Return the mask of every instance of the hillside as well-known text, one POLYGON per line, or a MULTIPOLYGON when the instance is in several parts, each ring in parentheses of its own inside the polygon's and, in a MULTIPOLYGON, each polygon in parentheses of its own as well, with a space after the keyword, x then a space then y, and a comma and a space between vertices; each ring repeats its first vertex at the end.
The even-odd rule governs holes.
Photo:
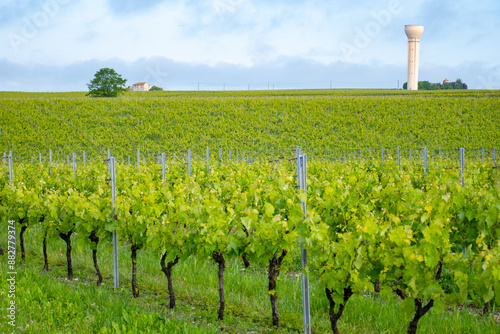
POLYGON ((3 151, 13 151, 25 159, 53 149, 54 159, 64 159, 68 153, 86 151, 88 155, 103 155, 106 148, 111 148, 117 157, 134 156, 137 147, 147 154, 158 151, 174 153, 190 148, 202 154, 207 146, 214 150, 222 149, 225 156, 229 150, 255 154, 280 155, 299 145, 312 155, 326 157, 341 151, 384 147, 394 149, 399 144, 403 151, 423 147, 435 148, 478 147, 491 148, 500 144, 500 92, 462 92, 458 95, 443 93, 406 94, 398 91, 376 91, 366 90, 320 91, 294 91, 268 92, 202 92, 198 95, 192 92, 183 92, 176 95, 170 92, 156 92, 152 94, 132 94, 116 99, 95 99, 82 97, 77 93, 26 94, 18 93, 4 93, 0 95, 0 145, 3 151))

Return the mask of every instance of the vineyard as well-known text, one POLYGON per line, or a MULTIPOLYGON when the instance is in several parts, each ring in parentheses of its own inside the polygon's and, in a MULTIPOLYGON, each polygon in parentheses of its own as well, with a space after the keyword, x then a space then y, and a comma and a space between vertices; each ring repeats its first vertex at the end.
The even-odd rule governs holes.
MULTIPOLYGON (((491 149, 500 143, 500 101, 498 92, 471 92, 465 95, 427 93, 411 96, 396 92, 383 95, 314 95, 293 95, 293 91, 287 96, 271 96, 267 93, 237 96, 243 92, 232 93, 224 92, 210 96, 197 96, 192 93, 179 96, 145 95, 129 96, 118 99, 92 99, 81 97, 62 97, 53 92, 52 96, 5 97, 0 99, 0 145, 4 152, 13 151, 16 161, 27 161, 41 153, 45 156, 51 148, 56 161, 64 160, 72 153, 86 151, 89 156, 106 157, 106 150, 110 148, 117 159, 133 158, 138 147, 148 159, 161 150, 172 157, 173 153, 189 149, 202 154, 207 146, 214 151, 221 149, 226 158, 229 151, 268 157, 277 157, 293 150, 298 144, 313 158, 338 156, 341 151, 401 146, 405 152, 424 147, 450 149, 465 147, 469 149, 491 149)), ((357 94, 364 91, 352 91, 357 94)))
MULTIPOLYGON (((500 301, 500 210, 497 150, 500 137, 499 99, 497 93, 475 92, 448 94, 429 93, 416 95, 374 92, 370 97, 357 92, 338 95, 305 91, 284 96, 267 93, 211 94, 143 95, 112 99, 87 99, 77 96, 22 96, 4 93, 0 98, 0 143, 6 153, 0 172, 1 230, 2 270, 7 270, 9 241, 17 242, 17 264, 25 263, 24 275, 43 278, 63 265, 68 282, 74 282, 87 269, 94 291, 106 291, 103 285, 115 281, 115 291, 125 298, 127 292, 137 301, 148 297, 157 308, 137 315, 134 322, 122 313, 114 319, 95 320, 80 330, 103 333, 168 332, 248 332, 303 332, 301 278, 308 275, 310 282, 311 333, 333 332, 438 333, 497 333, 500 329, 497 312, 500 301), (397 305, 392 315, 399 320, 360 327, 352 319, 353 306, 368 300, 385 305, 397 305), (196 303, 185 298, 201 301, 203 316, 218 327, 189 320, 177 325, 187 312, 165 314, 196 303), (213 288, 198 279, 202 295, 194 295, 183 286, 187 276, 203 277, 205 270, 213 288), (445 318, 452 308, 473 310, 477 317, 469 319, 465 311, 455 311, 451 324, 445 318), (235 318, 258 319, 240 328, 231 328, 235 318), (252 315, 245 303, 254 303, 263 315, 252 315), (121 250, 112 271, 113 245, 121 250), (299 144, 308 155, 307 162, 294 149, 299 144), (442 325, 431 319, 443 315, 442 325), (251 281, 261 282, 250 290, 251 281), (307 264, 301 258, 307 249, 307 264), (33 275, 29 266, 38 267, 33 275)), ((54 314, 37 320, 48 328, 33 332, 61 332, 54 314)), ((31 303, 28 314, 45 304, 42 292, 28 289, 31 303)), ((58 321, 74 307, 66 304, 58 321)))

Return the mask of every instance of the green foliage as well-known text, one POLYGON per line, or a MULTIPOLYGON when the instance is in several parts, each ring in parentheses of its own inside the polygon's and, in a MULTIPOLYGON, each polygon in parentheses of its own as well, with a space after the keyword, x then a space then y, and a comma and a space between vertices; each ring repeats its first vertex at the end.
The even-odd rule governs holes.
POLYGON ((421 90, 428 90, 432 89, 432 84, 428 81, 419 81, 418 84, 418 89, 421 90))
POLYGON ((87 85, 89 90, 88 96, 97 97, 117 97, 121 93, 126 91, 125 84, 127 80, 122 78, 114 69, 108 68, 102 68, 94 74, 94 79, 87 85))
MULTIPOLYGON (((431 83, 428 81, 419 81, 418 84, 418 90, 424 91, 429 90, 458 90, 467 89, 467 85, 464 83, 462 83, 461 79, 458 79, 454 82, 435 83, 431 83)), ((403 85, 403 89, 406 90, 407 88, 407 83, 406 81, 403 85)))
MULTIPOLYGON (((409 147, 475 145, 498 146, 498 100, 494 94, 477 92, 418 93, 410 98, 404 95, 365 97, 302 97, 208 96, 192 100, 188 92, 173 99, 162 99, 168 92, 154 99, 132 98, 112 100, 5 98, 1 100, 0 143, 25 155, 53 148, 60 164, 52 166, 52 177, 46 164, 15 164, 15 183, 9 186, 4 166, 0 175, 0 214, 54 235, 74 231, 79 245, 93 232, 107 240, 116 229, 122 246, 134 245, 157 256, 167 253, 167 262, 176 258, 203 263, 216 251, 228 257, 249 256, 253 266, 266 266, 282 250, 288 250, 287 258, 296 259, 301 241, 310 253, 308 270, 321 290, 330 289, 337 306, 342 303, 343 289, 350 288, 356 297, 374 289, 374 280, 380 281, 382 298, 391 301, 396 291, 407 296, 401 307, 402 314, 415 312, 415 300, 435 300, 435 308, 471 303, 477 306, 500 304, 500 205, 498 201, 496 170, 471 160, 467 150, 466 186, 461 188, 457 170, 439 169, 451 162, 442 158, 424 177, 420 161, 404 161, 400 172, 393 161, 375 162, 366 159, 380 156, 380 152, 366 147, 405 145, 409 147), (248 164, 235 163, 235 156, 253 152, 258 157, 289 155, 296 142, 302 142, 317 160, 308 165, 308 195, 297 192, 294 166, 285 161, 248 164), (149 160, 137 172, 135 167, 119 163, 117 167, 117 199, 112 209, 106 165, 99 158, 103 147, 111 147, 118 158, 133 156, 138 145, 149 160), (182 149, 193 148, 193 156, 203 154, 207 145, 223 149, 221 163, 212 154, 208 175, 204 163, 193 163, 193 175, 188 177, 182 149), (70 150, 78 151, 91 150, 94 163, 78 166, 75 176, 70 167, 60 163, 70 150), (161 179, 158 164, 148 164, 153 158, 150 150, 177 150, 177 158, 167 160, 166 180, 161 179), (355 148, 359 158, 363 149, 363 159, 345 164, 332 163, 344 154, 354 153, 355 148), (305 217, 300 207, 301 196, 307 200, 307 213, 305 217), (231 148, 233 161, 228 163, 231 148)), ((395 152, 387 149, 385 158, 394 159, 395 152)), ((268 293, 280 294, 279 288, 268 293)))
POLYGON ((361 148, 366 156, 368 148, 395 148, 399 144, 408 157, 408 150, 422 147, 450 149, 460 147, 489 149, 500 146, 500 132, 495 130, 500 126, 500 92, 452 90, 435 92, 431 91, 402 92, 381 96, 366 90, 367 96, 336 96, 320 95, 313 98, 306 96, 231 96, 217 95, 194 98, 189 92, 177 93, 163 92, 156 98, 147 95, 133 96, 121 99, 86 99, 75 97, 49 98, 2 98, 0 104, 0 146, 4 152, 13 151, 15 162, 37 160, 40 151, 45 164, 48 159, 48 150, 52 149, 54 161, 66 161, 68 155, 76 151, 78 158, 83 150, 94 160, 107 158, 105 151, 108 147, 117 159, 135 161, 137 147, 151 161, 153 152, 167 152, 167 157, 172 158, 175 151, 180 158, 181 151, 191 148, 194 154, 202 155, 207 146, 216 153, 221 147, 223 161, 228 161, 230 149, 234 161, 238 151, 246 155, 251 152, 254 158, 288 156, 297 144, 314 157, 332 159, 361 148))
POLYGON ((401 312, 410 315, 415 309, 414 300, 434 300, 437 309, 473 301, 478 307, 488 303, 498 305, 500 286, 500 209, 495 186, 495 170, 469 161, 466 178, 469 182, 462 189, 456 171, 436 168, 423 175, 419 162, 406 162, 400 172, 394 162, 361 161, 347 164, 323 162, 311 162, 308 167, 308 186, 307 199, 296 190, 295 165, 285 162, 242 164, 213 164, 207 176, 205 164, 193 164, 193 176, 188 176, 184 164, 167 164, 166 180, 162 180, 158 165, 142 166, 138 173, 135 166, 117 164, 117 196, 115 207, 111 206, 106 164, 98 162, 79 167, 76 178, 68 165, 54 166, 51 177, 39 166, 16 164, 16 181, 10 186, 5 175, 0 178, 1 214, 20 217, 33 216, 29 226, 55 235, 75 230, 79 240, 95 230, 103 237, 116 229, 122 246, 136 244, 145 251, 151 248, 156 255, 167 253, 169 262, 178 256, 186 261, 190 257, 203 264, 215 250, 229 256, 239 256, 245 252, 256 266, 266 266, 276 253, 285 248, 292 254, 299 253, 299 241, 309 250, 308 269, 316 285, 330 289, 337 305, 343 303, 343 290, 349 288, 358 296, 374 289, 374 280, 379 279, 383 299, 392 300, 395 291, 402 291, 407 297, 401 307, 401 312), (300 196, 307 200, 307 213, 304 218, 300 205, 300 196))

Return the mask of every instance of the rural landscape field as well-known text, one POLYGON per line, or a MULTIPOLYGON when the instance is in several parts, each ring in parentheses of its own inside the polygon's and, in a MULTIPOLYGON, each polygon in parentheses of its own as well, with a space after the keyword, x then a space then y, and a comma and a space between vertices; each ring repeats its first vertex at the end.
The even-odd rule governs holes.
POLYGON ((16 333, 303 333, 303 274, 309 281, 311 333, 500 333, 500 178, 497 167, 500 143, 500 91, 474 91, 326 90, 128 92, 117 98, 91 98, 82 93, 0 93, 0 145, 3 155, 0 177, 0 250, 0 300, 3 311, 0 333, 12 333, 9 322, 14 320, 16 333), (8 308, 15 299, 15 320, 10 317, 8 308), (113 264, 113 240, 118 251, 117 262, 113 264), (301 262, 302 248, 307 249, 307 264, 301 262))

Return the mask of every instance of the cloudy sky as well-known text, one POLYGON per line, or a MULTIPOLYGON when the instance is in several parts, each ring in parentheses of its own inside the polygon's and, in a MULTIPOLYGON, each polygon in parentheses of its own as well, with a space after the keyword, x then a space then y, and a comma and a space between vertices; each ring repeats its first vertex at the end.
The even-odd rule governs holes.
POLYGON ((473 89, 500 89, 500 38, 497 31, 500 21, 500 0, 411 1, 396 0, 380 1, 359 0, 354 2, 331 0, 209 0, 203 1, 155 0, 0 0, 0 91, 85 91, 96 70, 110 66, 128 80, 127 84, 143 81, 168 89, 203 90, 306 88, 395 88, 406 81, 407 41, 404 24, 421 24, 425 27, 421 42, 419 79, 435 82, 460 78, 473 89))

